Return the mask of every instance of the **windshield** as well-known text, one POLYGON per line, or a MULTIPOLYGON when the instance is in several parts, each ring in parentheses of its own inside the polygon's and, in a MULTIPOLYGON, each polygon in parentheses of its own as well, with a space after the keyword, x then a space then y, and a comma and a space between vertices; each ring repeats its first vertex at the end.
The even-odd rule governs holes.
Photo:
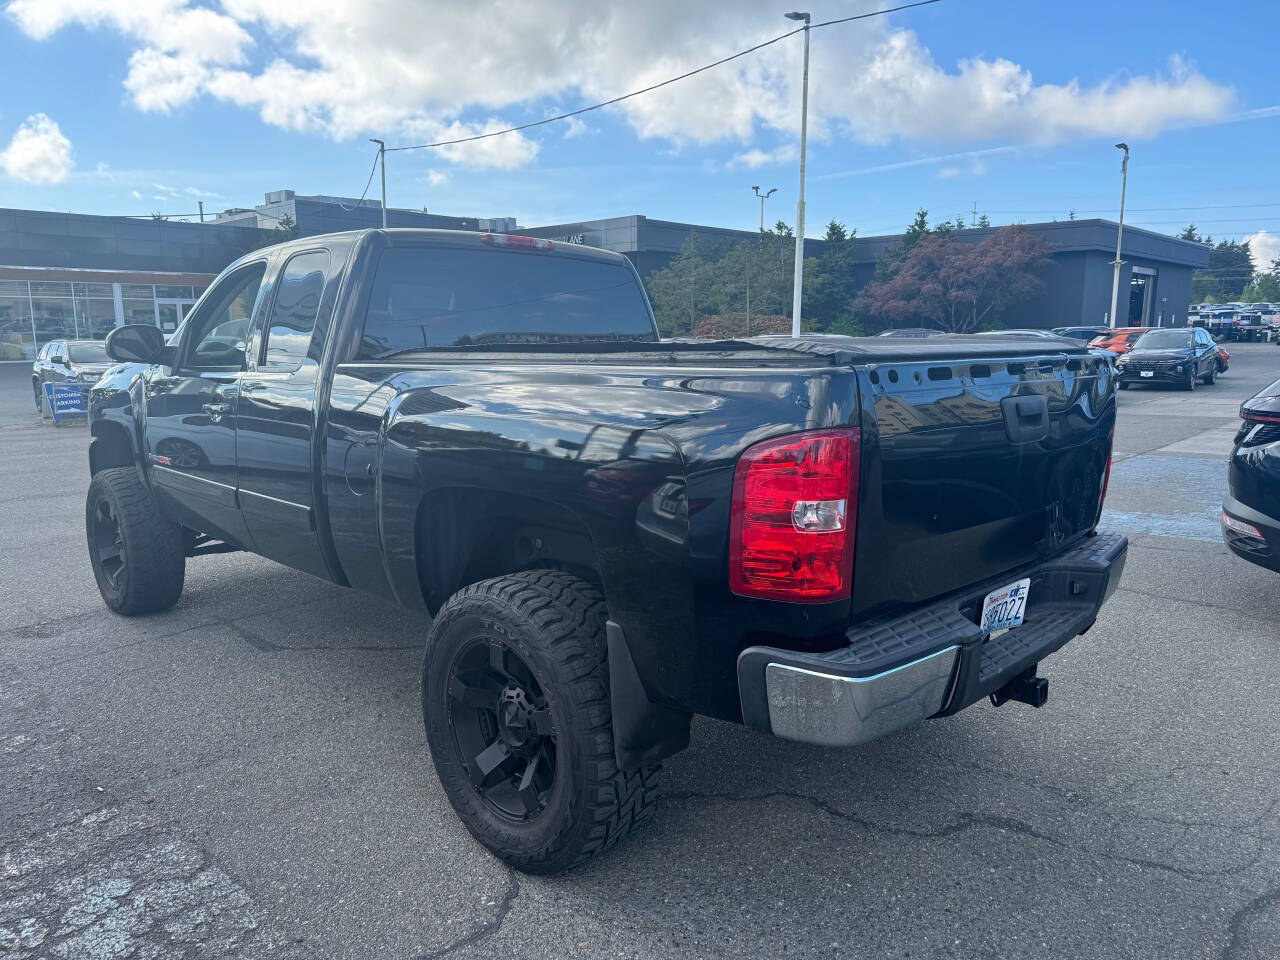
POLYGON ((74 342, 69 345, 69 358, 72 363, 108 363, 109 359, 106 353, 104 344, 99 342, 74 342))
POLYGON ((1135 345, 1135 349, 1186 349, 1192 345, 1192 335, 1185 331, 1165 330, 1167 331, 1153 331, 1139 337, 1135 345))

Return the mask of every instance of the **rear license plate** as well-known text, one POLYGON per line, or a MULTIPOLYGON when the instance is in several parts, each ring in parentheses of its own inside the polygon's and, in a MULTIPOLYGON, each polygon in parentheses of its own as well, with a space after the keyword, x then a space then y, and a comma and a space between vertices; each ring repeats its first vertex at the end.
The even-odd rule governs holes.
POLYGON ((1030 582, 1030 578, 1025 578, 989 593, 984 599, 980 621, 981 628, 988 633, 1017 626, 1023 623, 1030 582))
POLYGON ((1145 378, 1149 378, 1154 376, 1154 371, 1140 371, 1140 376, 1145 378))

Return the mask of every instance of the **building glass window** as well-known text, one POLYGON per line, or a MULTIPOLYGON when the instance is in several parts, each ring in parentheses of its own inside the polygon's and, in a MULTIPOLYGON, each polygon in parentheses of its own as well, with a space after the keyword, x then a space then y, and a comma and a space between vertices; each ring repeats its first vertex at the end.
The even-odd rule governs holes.
POLYGON ((125 283, 121 284, 122 296, 126 298, 149 299, 153 299, 155 295, 153 284, 133 284, 125 283))
POLYGON ((113 297, 112 283, 78 283, 73 284, 74 293, 76 298, 104 298, 109 299, 113 297))
POLYGON ((22 287, 21 295, 11 295, 0 285, 0 360, 14 360, 33 359, 38 348, 33 339, 29 302, 26 295, 26 282, 20 282, 22 287))
POLYGON ((72 283, 64 281, 32 281, 30 284, 32 297, 65 297, 70 298, 72 294, 72 283))
POLYGON ((113 300, 93 299, 77 300, 77 310, 80 320, 82 336, 88 336, 94 339, 103 339, 115 326, 115 312, 113 300))
POLYGON ((20 297, 25 298, 28 293, 27 281, 0 280, 0 297, 20 297))
POLYGON ((155 296, 159 299, 191 299, 191 287, 183 285, 156 285, 155 290, 155 296))
POLYGON ((124 299, 123 306, 124 323, 128 324, 145 323, 154 325, 156 321, 155 310, 155 303, 153 299, 124 299))

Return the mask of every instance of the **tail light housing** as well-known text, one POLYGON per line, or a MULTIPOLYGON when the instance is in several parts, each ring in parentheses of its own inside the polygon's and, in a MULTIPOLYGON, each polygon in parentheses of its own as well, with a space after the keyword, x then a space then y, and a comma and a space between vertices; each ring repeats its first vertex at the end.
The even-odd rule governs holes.
POLYGON ((790 434, 759 443, 744 451, 735 469, 730 524, 730 586, 735 595, 796 602, 828 602, 850 597, 853 569, 853 551, 857 514, 860 432, 856 427, 790 434))

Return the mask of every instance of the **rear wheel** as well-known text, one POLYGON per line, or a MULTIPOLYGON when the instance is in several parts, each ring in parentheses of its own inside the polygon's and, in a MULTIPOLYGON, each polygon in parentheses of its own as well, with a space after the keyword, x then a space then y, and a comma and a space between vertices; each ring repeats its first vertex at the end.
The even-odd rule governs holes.
POLYGON ((1120 381, 1118 385, 1120 390, 1125 390, 1129 389, 1130 384, 1124 381, 1120 381))
POLYGON ((1216 381, 1218 372, 1216 362, 1204 376, 1203 381, 1205 385, 1213 385, 1216 381))
POLYGON ((601 592, 585 581, 560 571, 534 570, 497 578, 466 587, 447 601, 435 618, 428 638, 422 685, 424 719, 432 757, 445 792, 469 831, 494 854, 524 872, 551 873, 574 867, 609 849, 651 816, 660 767, 652 765, 627 773, 615 764, 604 629, 606 613, 601 592))
POLYGON ((43 414, 43 410, 42 393, 39 380, 33 377, 32 383, 35 408, 37 412, 43 414))
POLYGON ((133 467, 120 467, 99 471, 92 479, 86 505, 86 531, 91 564, 101 594, 109 609, 124 615, 135 615, 166 610, 176 603, 183 589, 185 570, 185 555, 182 527, 159 516, 153 497, 133 467))

